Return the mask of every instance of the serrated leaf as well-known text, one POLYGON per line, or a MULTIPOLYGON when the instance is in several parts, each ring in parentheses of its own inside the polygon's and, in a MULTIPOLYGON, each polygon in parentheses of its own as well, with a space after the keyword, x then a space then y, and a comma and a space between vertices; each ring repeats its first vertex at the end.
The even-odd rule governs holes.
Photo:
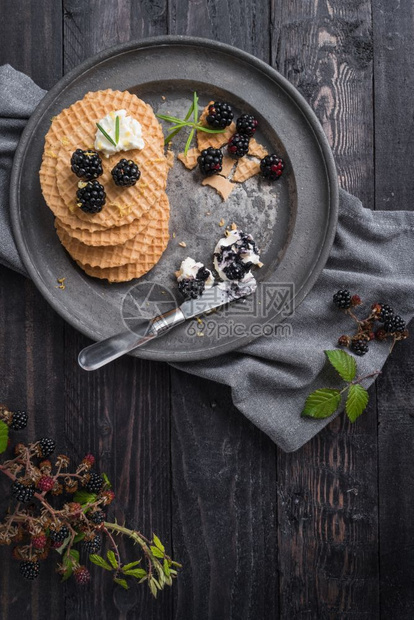
POLYGON ((325 353, 328 359, 332 365, 337 371, 343 380, 350 382, 355 378, 357 370, 357 365, 354 357, 348 354, 344 351, 339 349, 333 350, 326 350, 325 353))
POLYGON ((129 570, 134 567, 140 564, 141 562, 141 560, 137 560, 139 561, 136 561, 129 563, 122 567, 123 572, 124 571, 129 570))
POLYGON ((168 563, 168 562, 165 558, 163 565, 163 569, 166 576, 169 577, 170 575, 170 569, 168 563))
POLYGON ((92 503, 96 501, 97 495, 92 493, 90 493, 84 490, 81 490, 76 492, 74 496, 73 501, 82 504, 80 505, 84 505, 88 503, 92 503))
POLYGON ((118 563, 116 559, 115 554, 112 550, 108 550, 107 553, 107 557, 113 568, 118 568, 118 563))
POLYGON ((164 553, 165 553, 165 548, 161 541, 160 540, 157 535, 153 534, 153 541, 155 545, 158 549, 164 553))
POLYGON ((150 547, 151 551, 155 557, 162 558, 164 557, 164 553, 157 548, 157 547, 153 545, 151 546, 150 547))
POLYGON ((78 551, 75 549, 71 549, 69 553, 72 558, 77 562, 79 561, 79 551, 78 551))
POLYGON ((369 396, 367 391, 364 387, 359 384, 354 384, 350 386, 347 397, 345 408, 347 415, 351 422, 355 422, 358 417, 362 414, 368 404, 369 396))
POLYGON ((323 419, 332 415, 339 406, 341 399, 340 391, 336 389, 322 388, 313 392, 307 397, 304 408, 301 415, 303 416, 310 417, 317 419, 323 419))
POLYGON ((152 579, 148 581, 151 592, 155 599, 157 596, 157 588, 154 582, 154 579, 152 579))
POLYGON ((118 578, 114 578, 114 582, 118 584, 124 588, 124 589, 128 590, 129 588, 127 581, 124 579, 118 578))
POLYGON ((7 449, 9 433, 9 428, 7 424, 4 421, 0 420, 0 453, 3 453, 7 449))
POLYGON ((65 571, 62 578, 61 582, 64 582, 70 578, 73 573, 73 569, 71 563, 65 571))
POLYGON ((146 576, 147 574, 145 570, 141 568, 137 568, 135 569, 127 570, 123 570, 124 574, 130 576, 140 579, 146 576))
POLYGON ((112 571, 112 569, 110 565, 106 562, 104 558, 96 554, 91 554, 90 556, 89 554, 89 559, 92 563, 105 569, 106 570, 112 571))

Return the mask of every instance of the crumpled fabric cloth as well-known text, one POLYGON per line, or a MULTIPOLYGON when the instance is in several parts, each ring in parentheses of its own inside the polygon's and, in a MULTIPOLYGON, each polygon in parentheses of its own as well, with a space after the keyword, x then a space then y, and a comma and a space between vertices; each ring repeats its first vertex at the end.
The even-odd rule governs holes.
MULTIPOLYGON (((283 450, 289 452, 299 449, 333 419, 317 420, 302 418, 300 414, 308 394, 319 387, 338 387, 338 376, 326 361, 323 350, 335 348, 339 336, 344 333, 354 334, 355 324, 332 304, 332 295, 339 289, 345 288, 360 295, 366 304, 355 312, 362 317, 367 315, 372 302, 389 303, 407 322, 412 318, 414 302, 414 211, 375 212, 364 208, 357 198, 341 190, 337 233, 329 259, 315 286, 289 319, 292 329, 291 336, 260 337, 250 344, 226 355, 194 363, 174 363, 175 367, 192 374, 225 384, 231 387, 234 404, 248 419, 261 429, 283 450)), ((26 273, 14 243, 10 227, 8 194, 10 169, 18 140, 27 120, 44 93, 30 78, 7 65, 0 68, 0 262, 21 273, 26 273)), ((367 355, 357 358, 359 376, 381 369, 389 353, 389 343, 373 342, 367 355)), ((375 380, 371 378, 362 384, 367 387, 375 380)))

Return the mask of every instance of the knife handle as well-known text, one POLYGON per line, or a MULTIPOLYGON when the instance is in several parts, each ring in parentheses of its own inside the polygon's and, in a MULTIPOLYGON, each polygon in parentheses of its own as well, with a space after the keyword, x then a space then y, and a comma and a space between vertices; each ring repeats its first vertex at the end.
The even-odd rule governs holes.
POLYGON ((173 327, 185 321, 184 313, 178 308, 175 309, 154 318, 146 323, 142 334, 138 334, 131 331, 127 331, 117 334, 102 341, 93 344, 85 348, 79 353, 78 360, 79 365, 85 370, 90 371, 95 370, 122 356, 138 347, 142 346, 154 338, 159 337, 165 334, 173 327))

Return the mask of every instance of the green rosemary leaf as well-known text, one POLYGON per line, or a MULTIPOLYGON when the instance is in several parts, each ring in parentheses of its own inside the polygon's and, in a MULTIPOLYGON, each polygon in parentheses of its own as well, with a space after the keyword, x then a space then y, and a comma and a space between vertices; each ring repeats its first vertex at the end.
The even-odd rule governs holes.
POLYGON ((185 124, 185 121, 176 117, 171 116, 162 114, 157 114, 156 116, 161 119, 170 122, 172 122, 180 124, 185 124))
POLYGON ((195 129, 193 128, 190 133, 187 140, 184 151, 184 155, 186 156, 190 147, 195 131, 195 129))
POLYGON ((101 132, 105 137, 112 145, 116 147, 117 145, 114 141, 105 130, 101 127, 99 123, 96 123, 96 125, 101 132))
POLYGON ((192 102, 186 114, 185 119, 187 122, 188 120, 192 114, 194 109, 194 102, 192 102))
POLYGON ((194 91, 193 96, 193 101, 194 119, 195 123, 199 122, 198 121, 198 97, 196 91, 194 91))
POLYGON ((120 125, 119 116, 116 116, 115 129, 115 140, 117 146, 119 141, 120 125))
POLYGON ((164 143, 165 145, 169 143, 174 136, 178 134, 178 133, 181 129, 181 127, 173 131, 169 134, 167 136, 164 141, 164 143))

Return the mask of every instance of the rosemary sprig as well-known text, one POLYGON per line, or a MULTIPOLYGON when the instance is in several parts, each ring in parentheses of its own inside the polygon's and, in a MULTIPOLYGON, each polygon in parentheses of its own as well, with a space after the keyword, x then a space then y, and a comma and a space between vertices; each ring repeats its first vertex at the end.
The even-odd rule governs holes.
POLYGON ((120 125, 119 116, 116 116, 115 127, 115 139, 116 145, 117 145, 119 141, 120 125))
POLYGON ((116 147, 117 145, 117 144, 113 139, 103 128, 99 123, 96 123, 96 125, 101 132, 105 137, 112 145, 116 147))
POLYGON ((168 122, 173 124, 164 142, 165 144, 169 143, 174 136, 185 127, 191 128, 191 130, 185 145, 184 153, 186 156, 196 131, 201 131, 213 134, 219 134, 224 132, 226 130, 222 129, 216 130, 207 128, 201 124, 198 118, 198 103, 199 99, 196 92, 194 91, 193 96, 193 100, 188 110, 184 119, 180 119, 174 116, 162 114, 157 114, 157 117, 168 122), (189 120, 193 114, 193 120, 189 120))

